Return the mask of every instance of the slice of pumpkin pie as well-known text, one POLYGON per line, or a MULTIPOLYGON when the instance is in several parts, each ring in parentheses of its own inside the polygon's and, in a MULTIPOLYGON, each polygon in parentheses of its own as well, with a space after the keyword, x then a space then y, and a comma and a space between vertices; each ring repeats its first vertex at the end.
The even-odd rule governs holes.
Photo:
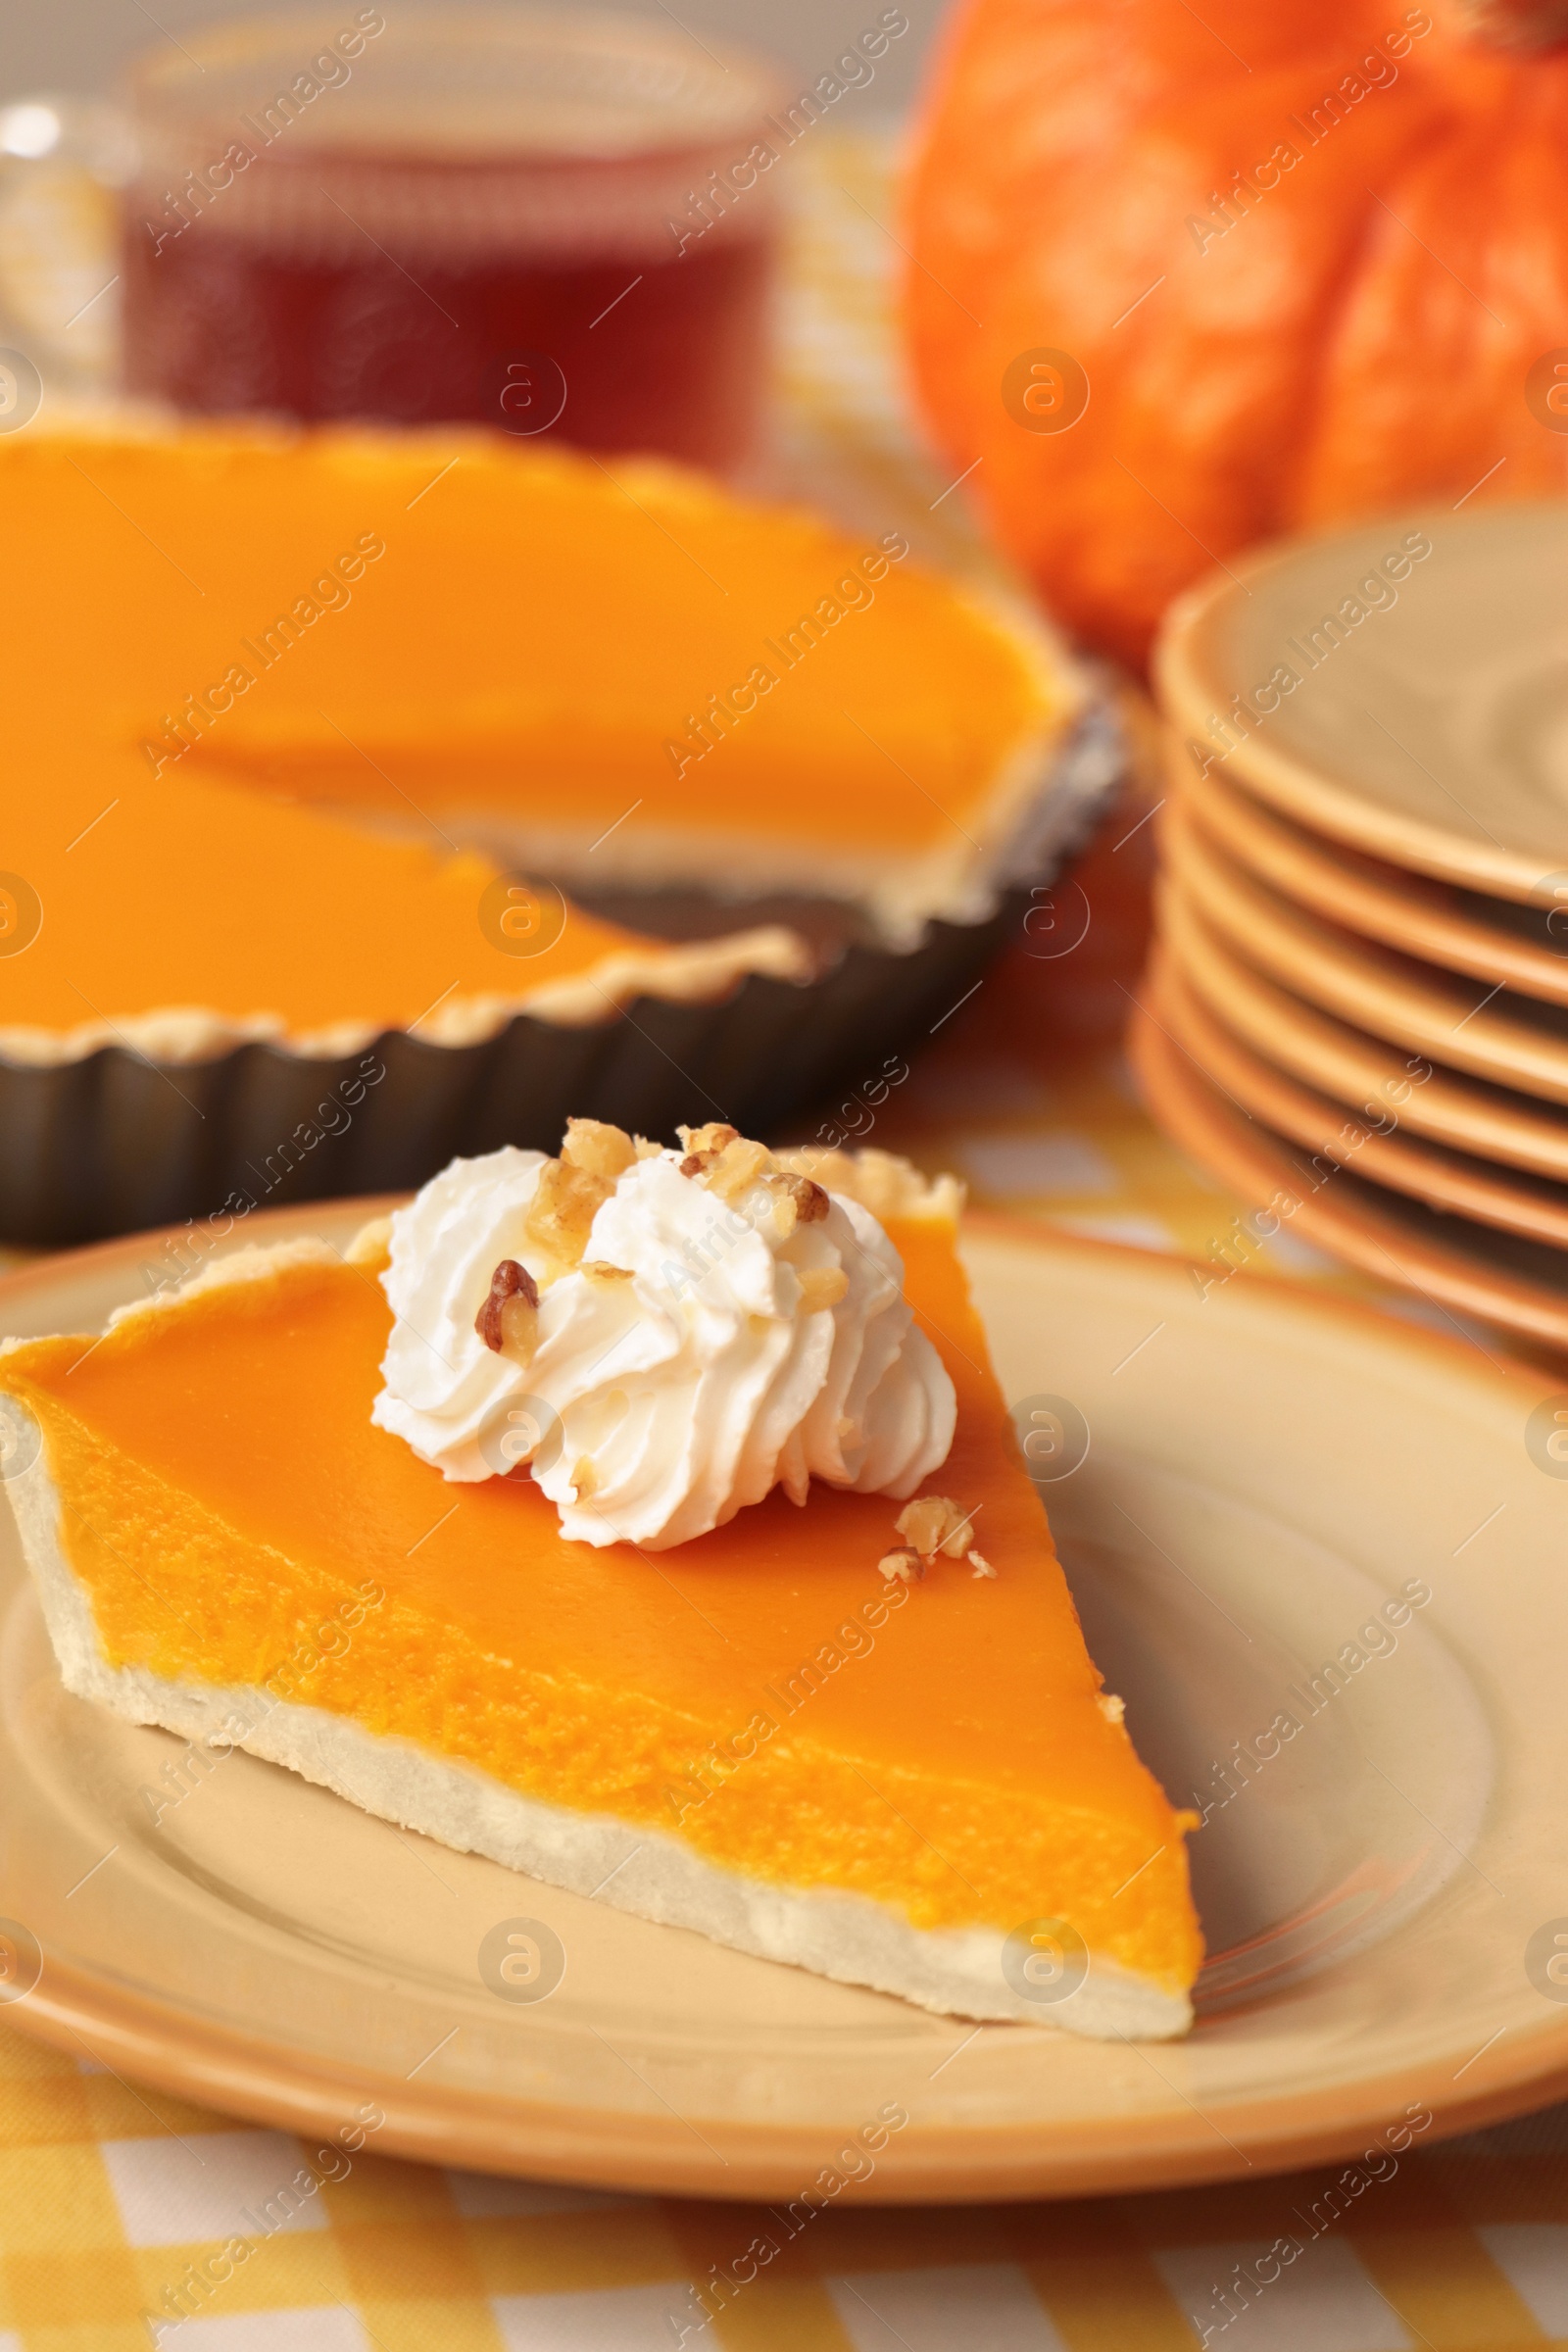
POLYGON ((956 1191, 882 1154, 773 1153, 720 1126, 686 1133, 673 1151, 581 1120, 556 1157, 511 1149, 451 1166, 343 1255, 315 1241, 237 1250, 176 1292, 120 1311, 106 1334, 20 1342, 0 1355, 0 1394, 28 1466, 7 1483, 66 1684, 82 1696, 193 1739, 239 1742, 393 1822, 634 1913, 948 2012, 1052 2023, 1091 2034, 1169 2035, 1185 2028, 1200 1950, 1179 1816, 1143 1764, 1090 1659, 1035 1490, 1019 1457, 956 1250, 956 1191))

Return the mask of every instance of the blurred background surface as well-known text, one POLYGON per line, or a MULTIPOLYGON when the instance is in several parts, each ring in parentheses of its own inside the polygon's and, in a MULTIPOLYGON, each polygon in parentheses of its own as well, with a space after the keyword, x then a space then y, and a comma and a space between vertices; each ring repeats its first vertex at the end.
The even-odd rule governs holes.
MULTIPOLYGON (((113 90, 129 59, 163 34, 176 41, 182 29, 255 13, 247 0, 160 0, 156 16, 138 0, 71 0, 70 6, 13 8, 0 23, 0 88, 10 93, 43 90, 88 94, 113 90)), ((761 47, 806 78, 821 73, 839 49, 879 13, 872 0, 858 13, 836 0, 733 0, 729 6, 687 6, 683 0, 678 16, 659 0, 621 0, 631 11, 666 24, 673 19, 701 41, 761 47)), ((873 82, 858 94, 861 104, 884 115, 905 110, 911 99, 941 11, 937 0, 902 0, 910 32, 890 49, 873 82)))

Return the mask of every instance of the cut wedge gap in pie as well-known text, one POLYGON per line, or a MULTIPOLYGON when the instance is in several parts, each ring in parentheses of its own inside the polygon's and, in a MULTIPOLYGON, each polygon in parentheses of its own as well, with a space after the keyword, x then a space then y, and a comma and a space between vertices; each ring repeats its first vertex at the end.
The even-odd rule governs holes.
POLYGON ((459 1044, 489 1035, 519 1006, 568 1023, 604 1020, 631 996, 714 996, 751 970, 805 977, 811 958, 774 929, 759 934, 744 902, 792 893, 850 905, 884 946, 914 946, 931 919, 983 920, 1008 878, 1038 867, 1083 797, 1056 791, 1064 751, 1090 706, 1083 679, 1043 622, 918 566, 896 531, 860 540, 810 514, 745 501, 678 469, 518 449, 500 437, 200 424, 0 439, 0 520, 14 575, 28 582, 0 645, 8 716, 3 863, 16 905, 0 910, 0 1053, 26 1060, 64 1059, 114 1039, 162 1057, 192 1056, 255 1035, 319 1054, 414 1023, 426 1041, 459 1044), (733 939, 665 941, 597 921, 560 894, 632 898, 671 884, 712 893, 733 939), (544 908, 507 899, 501 876, 547 882, 544 908))

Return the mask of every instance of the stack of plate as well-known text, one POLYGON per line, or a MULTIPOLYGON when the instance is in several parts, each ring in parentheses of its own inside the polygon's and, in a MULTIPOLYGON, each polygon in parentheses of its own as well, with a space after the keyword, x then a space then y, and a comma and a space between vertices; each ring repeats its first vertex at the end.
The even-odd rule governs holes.
MULTIPOLYGON (((1170 755, 1157 950, 1132 1046, 1152 1107, 1176 1139, 1256 1204, 1251 1240, 1289 1227, 1372 1272, 1540 1340, 1568 1347, 1568 505, 1540 504, 1417 515, 1266 553, 1181 601, 1167 622, 1156 673, 1170 755)), ((1248 1255, 1246 1227, 1220 1252, 1228 1265, 1248 1255)))

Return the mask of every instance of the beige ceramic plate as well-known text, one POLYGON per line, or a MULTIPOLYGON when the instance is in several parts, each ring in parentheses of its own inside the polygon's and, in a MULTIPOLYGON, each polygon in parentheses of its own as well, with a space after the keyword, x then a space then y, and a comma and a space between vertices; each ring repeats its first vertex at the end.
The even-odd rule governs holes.
POLYGON ((1385 950, 1300 910, 1246 874, 1178 809, 1162 829, 1166 868, 1222 937, 1267 974, 1332 1013, 1435 1059, 1555 1102, 1568 1102, 1568 1011, 1453 976, 1413 958, 1385 950))
POLYGON ((1543 907, 1568 905, 1568 508, 1556 501, 1485 507, 1370 522, 1324 538, 1287 543, 1215 575, 1172 607, 1154 663, 1164 715, 1203 765, 1216 753, 1237 780, 1309 828, 1397 865, 1543 907))
MULTIPOLYGON (((388 2118, 377 2145, 472 2166, 709 2194, 795 2197, 878 2110, 906 2111, 862 2193, 893 2200, 1071 2194, 1278 2168, 1373 2146, 1413 2108, 1445 2129, 1498 2116, 1568 2089, 1568 2010, 1532 1957, 1568 1900, 1561 1860, 1561 1792, 1568 1779, 1561 1487, 1531 1451, 1547 1387, 1537 1374, 1269 1283, 1198 1281, 1174 1260, 977 1223, 966 1249, 1009 1398, 1070 1400, 1087 1423, 1088 1455, 1048 1492, 1091 1639, 1144 1749, 1177 1796, 1209 1811, 1193 1854, 1211 1949, 1198 2028, 1184 2044, 1107 2047, 1033 2028, 971 2028, 634 1920, 397 1832, 298 1779, 237 1752, 203 1774, 155 1828, 143 1792, 180 1779, 181 1744, 65 1696, 14 1548, 0 1560, 0 1908, 36 1939, 43 1971, 12 2018, 135 2076, 252 2116, 320 2132, 372 2097, 388 2118), (565 1979, 546 2002, 515 2006, 486 1988, 477 1955, 500 1922, 544 1920, 565 1946, 565 1979), (1395 1636, 1360 1633, 1410 1579, 1431 1595, 1395 1636), (1301 1729, 1270 1744, 1282 1713, 1301 1729)), ((133 1241, 53 1262, 0 1289, 0 1324, 14 1331, 88 1328, 140 1288, 150 1247, 133 1241)), ((256 1219, 258 1238, 355 1227, 353 1205, 256 1219)))
POLYGON ((1529 1097, 1428 1064, 1432 1074, 1418 1088, 1410 1084, 1411 1062, 1422 1060, 1331 1017, 1264 978, 1228 949, 1177 890, 1167 885, 1160 893, 1161 933, 1187 983, 1226 1025, 1268 1060, 1350 1108, 1375 1117, 1383 1105, 1396 1104, 1406 1128, 1471 1153, 1555 1180, 1568 1180, 1568 1115, 1529 1097))
POLYGON ((1568 906, 1545 914, 1423 879, 1343 847, 1332 847, 1220 778, 1220 770, 1200 778, 1184 755, 1176 761, 1182 804, 1208 838, 1253 876, 1307 910, 1410 955, 1557 1004, 1568 1004, 1568 906))
MULTIPOLYGON (((1141 1006, 1130 1029, 1129 1046, 1152 1109, 1174 1139, 1264 1213, 1263 1234, 1277 1215, 1296 1233, 1386 1281, 1407 1286, 1438 1306, 1492 1321, 1551 1349, 1568 1350, 1568 1270, 1559 1251, 1417 1203, 1355 1173, 1360 1154, 1311 1160, 1213 1084, 1153 1009, 1141 1006)), ((1223 1244, 1232 1257, 1247 1258, 1248 1241, 1234 1237, 1223 1244)), ((1568 1393, 1564 1390, 1564 1431, 1568 1434, 1568 1393)))
POLYGON ((1366 1118, 1347 1117, 1342 1106, 1294 1081, 1239 1041, 1182 977, 1179 966, 1163 954, 1155 959, 1152 1007, 1172 1038, 1230 1101, 1310 1153, 1348 1163, 1364 1178, 1455 1213, 1568 1251, 1568 1188, 1511 1174, 1403 1133, 1402 1104, 1387 1104, 1366 1118))

